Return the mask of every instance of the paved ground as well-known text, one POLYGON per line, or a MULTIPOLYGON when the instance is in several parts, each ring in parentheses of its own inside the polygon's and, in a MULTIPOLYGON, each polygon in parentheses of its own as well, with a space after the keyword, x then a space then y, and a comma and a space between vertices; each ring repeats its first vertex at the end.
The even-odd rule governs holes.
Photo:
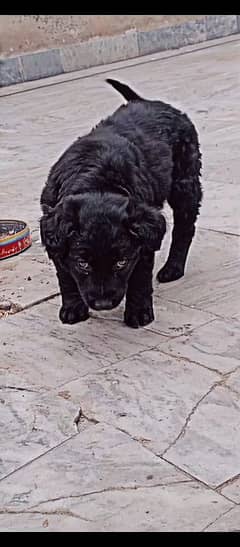
MULTIPOLYGON (((240 101, 239 70, 240 41, 235 38, 230 44, 226 39, 216 46, 165 59, 155 56, 155 61, 144 64, 120 63, 118 71, 111 74, 131 83, 147 97, 160 97, 187 111, 196 123, 200 133, 203 154, 205 199, 185 278, 167 286, 155 286, 156 321, 145 329, 133 331, 122 324, 122 307, 113 313, 93 314, 89 322, 72 327, 62 326, 58 320, 58 297, 50 298, 58 290, 53 269, 41 249, 38 235, 39 195, 51 164, 71 141, 120 104, 121 100, 104 82, 105 75, 97 74, 87 78, 64 83, 6 97, 6 90, 1 90, 0 161, 1 198, 0 217, 18 217, 28 220, 33 231, 34 245, 24 255, 1 263, 0 298, 29 308, 1 320, 0 375, 0 439, 0 530, 56 531, 225 531, 240 530, 240 464, 239 455, 240 433, 240 291, 239 262, 240 256, 239 187, 239 105, 240 101), (78 414, 78 425, 73 423, 78 414)), ((163 250, 157 260, 158 265, 164 261, 169 243, 169 231, 163 250)), ((7 89, 7 93, 29 89, 29 85, 7 89)), ((172 215, 166 210, 170 231, 172 215)))

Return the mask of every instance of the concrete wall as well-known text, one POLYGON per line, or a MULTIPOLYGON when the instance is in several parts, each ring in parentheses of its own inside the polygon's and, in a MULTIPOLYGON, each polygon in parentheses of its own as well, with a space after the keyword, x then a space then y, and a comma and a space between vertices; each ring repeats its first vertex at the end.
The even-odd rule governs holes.
POLYGON ((121 33, 129 29, 149 30, 155 28, 165 27, 202 17, 194 15, 83 15, 0 15, 0 53, 3 57, 25 52, 29 52, 79 43, 95 36, 107 36, 121 33))

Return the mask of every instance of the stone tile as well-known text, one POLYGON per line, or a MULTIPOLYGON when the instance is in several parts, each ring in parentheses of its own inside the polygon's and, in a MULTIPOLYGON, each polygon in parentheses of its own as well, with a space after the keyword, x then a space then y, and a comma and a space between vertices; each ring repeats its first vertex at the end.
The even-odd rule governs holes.
POLYGON ((48 320, 37 316, 32 316, 23 317, 22 313, 14 317, 14 323, 11 318, 1 320, 1 355, 0 362, 1 370, 6 371, 12 371, 19 377, 23 377, 26 382, 30 382, 36 386, 46 389, 60 386, 71 379, 75 378, 94 370, 100 366, 98 356, 85 349, 84 343, 75 328, 73 333, 62 328, 56 316, 56 328, 51 327, 48 320))
POLYGON ((44 509, 47 504, 54 504, 60 499, 76 498, 93 494, 103 490, 119 490, 123 488, 149 487, 158 485, 175 483, 179 481, 188 482, 189 478, 169 464, 158 458, 128 436, 108 425, 98 424, 90 426, 79 434, 23 469, 2 481, 0 496, 0 508, 32 508, 40 505, 44 509))
POLYGON ((240 190, 238 182, 233 180, 226 185, 226 181, 220 180, 217 182, 207 180, 205 184, 203 205, 201 211, 198 224, 199 226, 213 230, 223 231, 240 235, 240 225, 238 205, 240 198, 240 190))
MULTIPOLYGON (((154 298, 154 308, 155 320, 149 325, 140 330, 141 332, 148 331, 156 332, 165 337, 174 337, 186 334, 193 329, 214 319, 214 315, 191 308, 174 302, 170 302, 158 295, 157 287, 155 287, 154 298)), ((119 307, 111 311, 102 312, 97 315, 93 313, 94 317, 98 317, 103 320, 114 321, 122 325, 125 306, 125 302, 122 302, 119 307)), ((56 299, 51 301, 52 305, 56 306, 56 299)))
POLYGON ((73 500, 64 504, 68 509, 63 509, 63 504, 59 503, 59 514, 52 509, 48 509, 44 512, 39 511, 35 513, 22 510, 18 513, 6 511, 4 515, 0 515, 0 528, 2 532, 14 531, 23 532, 31 531, 38 532, 179 532, 198 532, 205 528, 211 522, 227 511, 231 510, 231 505, 223 498, 201 486, 188 484, 139 490, 112 492, 105 492, 100 495, 95 494, 88 499, 80 499, 79 502, 73 500))
MULTIPOLYGON (((199 309, 228 318, 234 317, 239 311, 240 287, 239 271, 240 263, 240 238, 232 236, 200 229, 198 230, 191 247, 186 267, 185 276, 179 280, 168 284, 160 284, 155 281, 155 295, 165 298, 170 301, 174 301, 195 308, 199 309)), ((156 255, 155 274, 165 262, 169 251, 170 241, 170 231, 164 240, 162 250, 156 255)))
MULTIPOLYGON (((213 108, 208 124, 208 133, 203 135, 202 146, 204 153, 212 153, 212 160, 216 160, 220 161, 221 158, 225 160, 227 159, 227 155, 231 160, 235 157, 234 155, 237 150, 238 132, 237 121, 234 117, 234 109, 231 110, 228 116, 224 109, 219 111, 219 116, 215 121, 213 117, 214 111, 216 112, 216 108, 213 108), (215 136, 215 140, 213 140, 213 135, 215 136)), ((205 165, 205 161, 203 157, 203 165, 205 165)), ((228 167, 231 169, 231 162, 228 167)), ((230 92, 231 87, 227 89, 230 92)), ((219 180, 214 178, 211 180, 219 180)))
POLYGON ((237 33, 238 31, 237 23, 237 19, 236 15, 206 15, 206 19, 207 39, 214 39, 232 34, 237 33))
POLYGON ((165 355, 156 350, 147 351, 136 357, 129 358, 119 364, 97 372, 84 378, 68 383, 64 387, 72 401, 79 404, 88 417, 109 423, 126 431, 135 438, 139 439, 156 453, 161 454, 177 436, 184 425, 188 415, 199 401, 218 379, 217 374, 182 360, 181 362, 165 355))
MULTIPOLYGON (((217 265, 215 270, 212 269, 213 263, 213 256, 205 254, 205 272, 200 272, 200 263, 198 273, 193 271, 197 266, 196 261, 194 264, 194 250, 189 257, 189 267, 186 268, 186 274, 182 279, 163 287, 162 285, 158 288, 159 294, 167 295, 168 300, 173 300, 191 307, 227 318, 231 318, 235 316, 239 310, 240 288, 239 268, 240 262, 236 254, 232 261, 227 262, 224 257, 221 265, 217 265), (208 270, 206 270, 208 264, 208 270)), ((232 237, 233 249, 235 237, 232 237)), ((220 254, 219 259, 224 255, 220 254)))
MULTIPOLYGON (((238 190, 233 186, 237 183, 238 169, 238 165, 239 165, 237 156, 228 152, 221 150, 219 155, 215 155, 212 151, 206 150, 204 153, 205 162, 204 173, 204 179, 212 181, 212 180, 216 180, 220 181, 224 184, 225 182, 225 194, 228 201, 231 200, 231 196, 233 192, 236 194, 238 190)), ((210 187, 206 187, 206 183, 204 186, 204 192, 205 198, 208 193, 209 199, 214 199, 210 196, 212 196, 212 192, 210 187)), ((207 200, 204 198, 206 206, 207 206, 207 200)), ((216 199, 218 199, 218 195, 216 195, 216 199)), ((223 192, 221 189, 221 193, 223 192)))
POLYGON ((24 80, 35 80, 60 74, 63 72, 63 69, 60 56, 60 49, 49 49, 49 50, 26 54, 20 57, 22 66, 23 68, 24 80))
MULTIPOLYGON (((234 502, 238 504, 240 503, 240 478, 238 474, 237 476, 233 477, 227 484, 219 489, 219 491, 227 497, 234 502)), ((240 520, 239 523, 240 525, 240 520)))
POLYGON ((72 326, 62 325, 58 318, 59 306, 47 303, 1 320, 1 356, 0 361, 2 370, 13 370, 15 374, 23 376, 25 380, 44 387, 59 386, 71 380, 87 374, 101 367, 112 364, 120 360, 155 346, 165 339, 158 333, 140 329, 134 333, 121 322, 116 329, 116 322, 109 320, 102 320, 95 317, 85 322, 72 326), (19 359, 20 355, 25 357, 19 359))
POLYGON ((228 480, 240 472, 239 451, 240 433, 239 429, 240 409, 240 397, 224 387, 218 386, 200 401, 198 405, 190 415, 181 434, 165 454, 165 458, 169 461, 180 467, 211 486, 217 486, 228 480))
MULTIPOLYGON (((237 154, 239 137, 236 113, 234 107, 235 100, 238 100, 237 95, 234 95, 233 84, 231 83, 226 90, 232 98, 232 107, 228 113, 225 108, 219 109, 212 107, 210 108, 211 112, 205 113, 205 120, 201 121, 200 118, 198 124, 201 141, 201 146, 203 157, 203 181, 204 197, 200 220, 210 201, 218 218, 212 218, 213 222, 219 221, 226 223, 226 214, 229 213, 229 203, 232 203, 234 213, 234 197, 239 200, 238 173, 238 158, 237 154), (222 199, 222 212, 219 204, 222 199), (214 203, 214 197, 215 195, 216 205, 214 203), (205 132, 206 126, 209 131, 205 132)), ((235 213, 233 219, 229 218, 229 223, 232 221, 238 228, 238 219, 235 213)))
MULTIPOLYGON (((99 337, 97 344, 91 340, 91 347, 95 349, 97 354, 100 353, 106 361, 110 361, 111 351, 108 344, 114 344, 121 340, 122 344, 118 350, 116 345, 116 354, 113 355, 114 361, 125 358, 125 350, 128 354, 128 345, 134 342, 134 354, 155 346, 164 341, 166 336, 170 336, 175 331, 171 331, 171 314, 168 320, 166 312, 165 320, 166 328, 161 331, 157 321, 152 323, 149 327, 134 330, 134 338, 132 330, 124 324, 123 319, 125 304, 123 301, 118 308, 111 311, 97 312, 90 310, 90 319, 84 323, 78 324, 78 327, 84 329, 85 333, 85 339, 86 343, 89 335, 94 338, 99 337), (96 332, 96 325, 99 330, 99 336, 96 332), (103 343, 103 347, 99 346, 103 343)), ((51 310, 51 316, 54 320, 58 316, 61 300, 58 296, 49 302, 49 310, 51 310), (54 307, 55 315, 54 317, 52 308, 54 307)), ((200 312, 199 314, 192 314, 192 324, 197 325, 204 323, 212 319, 211 315, 200 312)), ((172 311, 177 310, 178 306, 169 302, 169 307, 172 311)), ((182 328, 189 328, 189 324, 185 324, 182 328)), ((158 302, 155 309, 158 310, 158 302)), ((70 328, 66 326, 62 328, 70 328)), ((130 356, 133 352, 129 353, 130 356)))
POLYGON ((231 508, 231 503, 216 493, 188 480, 185 475, 153 455, 124 434, 109 427, 98 424, 90 428, 84 432, 2 482, 0 496, 0 530, 10 530, 14 524, 15 530, 40 531, 197 531, 209 524, 224 512, 231 508))
POLYGON ((240 395, 240 363, 239 365, 239 369, 235 372, 231 374, 227 381, 227 385, 233 390, 239 393, 240 395))
POLYGON ((59 289, 54 268, 41 247, 39 242, 34 241, 35 235, 33 233, 33 242, 32 247, 21 254, 1 262, 0 295, 0 309, 1 307, 1 302, 9 302, 13 304, 17 304, 19 308, 31 305, 54 294, 58 293, 59 289))
POLYGON ((74 425, 74 419, 78 410, 76 405, 65 399, 63 395, 43 394, 37 392, 35 388, 9 373, 4 376, 1 372, 0 377, 0 404, 1 408, 0 429, 1 442, 0 455, 1 462, 0 471, 0 479, 24 465, 33 459, 38 457, 46 452, 50 449, 76 434, 76 428, 74 425))
MULTIPOLYGON (((11 215, 11 218, 23 220, 28 223, 31 232, 39 233, 40 205, 40 193, 47 176, 47 165, 45 171, 39 167, 33 168, 29 167, 27 171, 23 168, 23 163, 26 159, 27 137, 24 135, 22 144, 16 144, 17 138, 13 133, 24 133, 15 129, 10 129, 9 132, 0 130, 1 135, 4 139, 4 148, 2 147, 0 154, 1 161, 0 164, 0 178, 2 182, 1 195, 0 212, 1 218, 11 215), (12 167, 13 161, 18 172, 18 178, 19 188, 17 193, 15 180, 14 180, 12 167), (8 199, 11 203, 11 214, 6 208, 6 203, 8 199), (5 145, 7 138, 10 144, 7 148, 5 145), (28 192, 31 187, 31 199, 28 192), (10 174, 5 174, 8 169, 10 174)), ((33 151, 34 145, 32 141, 31 150, 33 151)), ((31 140, 34 141, 33 135, 31 140)))
MULTIPOLYGON (((81 515, 81 519, 90 519, 84 527, 86 531, 118 532, 156 532, 199 531, 211 518, 215 519, 217 515, 231 507, 229 503, 200 485, 188 483, 160 487, 149 489, 141 489, 130 492, 125 491, 115 492, 107 492, 99 496, 92 497, 88 500, 83 498, 80 502, 71 503, 72 514, 81 515)), ((82 524, 78 524, 79 528, 82 529, 82 524)))
POLYGON ((180 300, 186 304, 202 310, 207 311, 226 318, 232 318, 239 308, 240 290, 239 268, 240 262, 238 258, 230 263, 225 263, 219 271, 213 272, 209 272, 209 276, 205 275, 200 275, 185 285, 180 300))
POLYGON ((206 528, 206 532, 240 532, 240 509, 239 507, 235 507, 226 512, 219 518, 212 524, 206 528))
MULTIPOLYGON (((160 346, 161 351, 165 352, 177 358, 198 363, 208 368, 224 373, 228 373, 240 366, 239 361, 240 333, 240 325, 239 321, 226 321, 217 319, 207 324, 199 327, 187 335, 166 342, 160 346)), ((233 386, 235 376, 234 374, 229 381, 233 386)))
POLYGON ((98 65, 131 58, 138 56, 138 50, 137 31, 129 31, 124 34, 112 37, 97 37, 81 44, 67 47, 60 50, 60 54, 63 66, 64 72, 70 72, 98 65))
MULTIPOLYGON (((210 298, 218 289, 217 279, 220 278, 223 285, 225 276, 231 277, 231 270, 233 275, 239 267, 240 247, 240 238, 211 231, 203 230, 197 225, 196 235, 191 245, 184 277, 177 281, 165 284, 160 284, 155 282, 156 295, 162 295, 169 300, 174 300, 190 306, 198 297, 205 293, 210 298)), ((156 253, 155 274, 165 262, 167 258, 170 246, 170 239, 171 227, 169 226, 168 232, 166 237, 163 241, 163 245, 159 253, 156 253)), ((228 291, 238 289, 238 280, 236 276, 236 288, 234 281, 230 286, 228 291)), ((233 302, 234 310, 232 316, 239 312, 239 308, 235 309, 236 307, 233 302)), ((223 290, 220 295, 224 298, 223 290)), ((170 212, 167 212, 168 217, 170 212)))
POLYGON ((53 515, 49 516, 47 515, 31 514, 22 512, 20 511, 18 515, 14 512, 3 511, 0 515, 0 532, 56 532, 61 530, 65 532, 70 531, 81 531, 80 526, 79 519, 73 516, 53 515))
POLYGON ((21 68, 21 66, 19 58, 10 58, 6 59, 0 59, 0 87, 3 86, 7 86, 13 84, 11 83, 16 83, 16 84, 23 81, 23 76, 21 68))
POLYGON ((0 515, 0 525, 1 531, 9 531, 13 529, 17 531, 84 532, 199 532, 224 513, 231 509, 231 504, 219 495, 197 484, 187 483, 153 488, 126 490, 105 492, 88 497, 82 497, 77 501, 73 499, 64 503, 59 502, 53 505, 58 509, 51 509, 52 504, 46 505, 44 510, 38 509, 24 512, 21 508, 20 514, 11 514, 0 515))
POLYGON ((184 334, 186 334, 193 329, 199 328, 200 325, 207 323, 215 317, 211 314, 204 312, 173 302, 169 302, 157 294, 154 300, 155 321, 145 328, 169 337, 175 337, 184 334))

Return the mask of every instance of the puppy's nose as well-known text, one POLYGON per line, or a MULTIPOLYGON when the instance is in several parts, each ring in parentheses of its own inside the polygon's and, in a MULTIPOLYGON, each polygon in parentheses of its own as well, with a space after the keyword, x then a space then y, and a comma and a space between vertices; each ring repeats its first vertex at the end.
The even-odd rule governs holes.
POLYGON ((112 300, 106 299, 97 299, 99 300, 95 300, 93 306, 94 309, 99 311, 102 310, 108 310, 113 308, 113 305, 112 300))

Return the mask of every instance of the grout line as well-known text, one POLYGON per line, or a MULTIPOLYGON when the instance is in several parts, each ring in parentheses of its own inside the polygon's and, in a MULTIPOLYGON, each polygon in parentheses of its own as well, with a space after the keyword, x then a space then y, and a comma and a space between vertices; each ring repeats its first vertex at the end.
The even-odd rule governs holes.
POLYGON ((79 432, 76 433, 69 436, 58 444, 50 448, 44 452, 35 457, 11 471, 4 476, 0 478, 0 482, 10 477, 16 473, 17 472, 25 468, 32 463, 38 460, 49 453, 65 444, 72 439, 79 435, 79 432))

